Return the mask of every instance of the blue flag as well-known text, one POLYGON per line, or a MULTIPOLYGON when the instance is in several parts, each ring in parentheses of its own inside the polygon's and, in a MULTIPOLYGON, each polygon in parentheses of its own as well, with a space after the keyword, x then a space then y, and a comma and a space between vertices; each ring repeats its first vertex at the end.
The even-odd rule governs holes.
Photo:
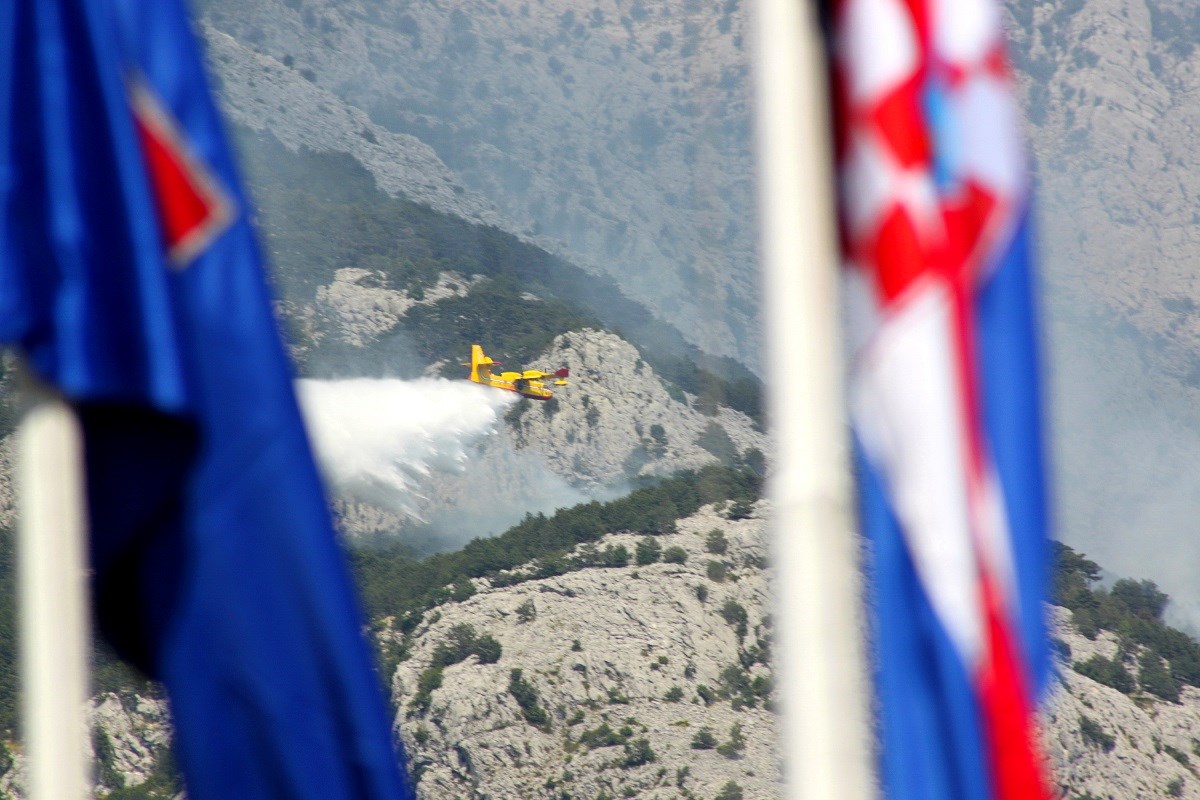
POLYGON ((17 0, 0 4, 0 340, 21 348, 38 376, 58 388, 77 408, 84 427, 95 603, 99 625, 120 651, 166 685, 175 719, 177 753, 192 800, 279 798, 409 798, 353 593, 295 401, 289 364, 279 340, 243 193, 208 89, 193 33, 179 0, 17 0))

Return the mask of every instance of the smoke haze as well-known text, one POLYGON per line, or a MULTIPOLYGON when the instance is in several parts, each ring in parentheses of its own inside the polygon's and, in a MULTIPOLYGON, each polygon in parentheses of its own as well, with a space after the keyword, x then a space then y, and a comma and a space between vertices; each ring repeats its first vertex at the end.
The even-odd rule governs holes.
POLYGON ((330 381, 304 379, 297 382, 298 397, 321 470, 334 489, 405 516, 419 516, 420 483, 432 472, 463 472, 474 444, 495 431, 505 409, 519 400, 514 394, 489 390, 464 381, 428 378, 410 381, 362 378, 330 381))

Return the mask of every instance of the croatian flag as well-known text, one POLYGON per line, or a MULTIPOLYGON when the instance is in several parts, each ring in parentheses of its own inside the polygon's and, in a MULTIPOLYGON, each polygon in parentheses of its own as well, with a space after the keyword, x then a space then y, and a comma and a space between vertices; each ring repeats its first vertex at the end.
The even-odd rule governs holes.
POLYGON ((878 675, 882 781, 889 798, 953 798, 957 800, 1027 800, 1050 796, 1036 740, 1035 711, 1047 664, 1042 606, 1047 544, 1036 339, 1032 289, 1029 186, 998 9, 993 0, 837 0, 833 20, 840 213, 854 354, 850 386, 860 470, 863 524, 870 543, 870 587, 878 675))

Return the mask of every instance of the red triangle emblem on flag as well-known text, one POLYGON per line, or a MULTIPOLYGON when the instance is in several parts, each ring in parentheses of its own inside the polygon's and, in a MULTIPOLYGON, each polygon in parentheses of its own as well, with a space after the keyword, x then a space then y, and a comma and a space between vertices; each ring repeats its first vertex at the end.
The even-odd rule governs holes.
POLYGON ((130 96, 134 119, 146 164, 164 242, 170 262, 178 269, 184 268, 207 248, 233 221, 234 207, 232 199, 208 166, 189 145, 186 135, 176 119, 145 82, 135 79, 130 82, 130 96))

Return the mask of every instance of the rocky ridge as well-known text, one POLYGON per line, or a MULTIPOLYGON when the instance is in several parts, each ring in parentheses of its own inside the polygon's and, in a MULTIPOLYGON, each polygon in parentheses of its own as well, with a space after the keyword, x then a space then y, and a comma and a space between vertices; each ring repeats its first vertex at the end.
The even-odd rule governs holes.
POLYGON ((708 415, 697 409, 697 397, 667 387, 648 364, 640 358, 636 348, 616 334, 585 329, 556 336, 551 348, 533 366, 548 371, 564 365, 571 371, 571 385, 560 392, 557 404, 519 407, 520 415, 514 413, 510 434, 518 447, 538 449, 552 469, 562 476, 582 485, 609 485, 634 476, 662 475, 744 455, 751 450, 766 451, 767 439, 747 415, 721 406, 708 415))
POLYGON ((348 104, 273 58, 244 47, 237 40, 210 25, 201 25, 208 61, 215 77, 218 97, 225 112, 235 122, 258 132, 267 131, 292 151, 304 148, 318 152, 344 152, 354 157, 372 174, 380 189, 473 222, 505 228, 513 227, 491 202, 461 186, 432 149, 411 135, 393 133, 372 122, 366 113, 348 104))
POLYGON ((434 2, 328 2, 324 0, 207 0, 200 9, 225 101, 234 117, 257 130, 268 128, 293 148, 301 137, 309 148, 350 152, 375 174, 382 188, 443 209, 461 195, 475 220, 484 212, 474 198, 487 197, 489 222, 587 268, 613 275, 630 296, 647 303, 705 351, 760 362, 753 235, 747 57, 744 42, 745 19, 736 0, 724 3, 717 14, 692 1, 677 8, 651 7, 638 0, 554 0, 552 6, 478 0, 448 6, 434 2))
POLYGON ((1200 798, 1200 690, 1185 685, 1178 704, 1141 694, 1131 697, 1075 672, 1070 666, 1098 654, 1111 659, 1119 649, 1115 635, 1102 630, 1093 642, 1077 632, 1066 609, 1054 608, 1054 632, 1068 654, 1059 661, 1054 686, 1042 710, 1044 751, 1053 765, 1055 778, 1066 800, 1086 798, 1200 798))
POLYGON ((454 272, 442 272, 434 284, 423 288, 421 298, 416 298, 406 292, 388 288, 384 273, 353 267, 345 267, 335 272, 331 283, 318 288, 312 313, 306 316, 313 321, 307 332, 311 339, 318 341, 328 333, 340 337, 345 343, 359 347, 392 331, 411 308, 418 305, 431 305, 448 298, 466 296, 482 276, 465 277, 454 272))
MULTIPOLYGON (((510 410, 503 430, 479 447, 477 457, 459 474, 432 475, 421 487, 422 496, 415 504, 422 519, 443 510, 488 507, 500 498, 519 499, 530 509, 551 510, 556 506, 607 495, 632 478, 666 474, 768 451, 767 438, 748 416, 724 407, 704 409, 695 397, 666 385, 632 345, 614 333, 584 329, 559 335, 545 353, 523 367, 550 372, 565 366, 571 370, 570 384, 547 402, 524 401, 510 410), (546 498, 543 474, 546 470, 558 478, 553 499, 546 498), (572 494, 561 491, 569 487, 579 491, 572 494)), ((360 348, 392 331, 411 306, 465 293, 481 278, 445 272, 420 302, 389 286, 383 273, 346 267, 337 271, 332 282, 318 288, 313 307, 290 306, 288 316, 299 320, 312 340, 331 337, 360 348)), ((353 534, 395 530, 404 519, 396 513, 345 496, 336 502, 341 529, 353 534)), ((461 367, 456 363, 435 365, 430 371, 451 378, 465 376, 461 367)))
MULTIPOLYGON (((746 798, 777 797, 776 718, 755 699, 753 707, 718 696, 733 678, 770 680, 770 666, 756 662, 746 669, 738 659, 752 647, 770 648, 763 522, 757 518, 733 521, 709 507, 679 523, 677 533, 656 537, 663 547, 681 547, 687 561, 622 568, 590 569, 494 590, 485 579, 476 582, 480 592, 465 602, 443 605, 414 636, 411 658, 401 663, 392 682, 398 727, 420 781, 420 798, 538 798, 628 796, 648 798, 711 797, 731 780, 742 786, 746 798), (445 669, 442 687, 433 691, 427 712, 415 711, 412 702, 435 650, 462 624, 499 640, 504 652, 496 664, 480 664, 475 656, 445 669), (514 668, 534 687, 550 720, 544 727, 529 724, 509 687, 514 668), (654 757, 644 763, 631 764, 629 743, 645 738, 654 757), (713 530, 723 531, 729 549, 719 556, 705 551, 706 536, 713 530), (710 559, 729 564, 728 576, 718 583, 705 576, 710 559), (616 735, 591 748, 586 733, 607 725, 616 735), (703 728, 715 739, 702 749, 693 744, 703 728), (714 747, 740 736, 743 741, 723 754, 714 747), (745 616, 739 632, 736 609, 745 616)), ((600 544, 634 550, 639 537, 614 533, 600 544)))
MULTIPOLYGON (((92 757, 100 767, 96 780, 97 795, 102 797, 119 789, 136 787, 145 784, 152 776, 167 752, 171 735, 171 723, 166 702, 149 696, 102 693, 93 697, 90 703, 88 716, 92 731, 92 757)), ((21 800, 26 797, 26 756, 19 750, 5 744, 3 752, 8 755, 9 766, 0 776, 0 797, 21 800)))
MULTIPOLYGON (((759 503, 750 518, 734 520, 712 505, 679 522, 674 532, 654 537, 663 549, 681 548, 685 558, 624 567, 592 568, 503 587, 476 578, 474 596, 432 609, 407 643, 409 654, 391 677, 396 726, 419 780, 421 799, 583 797, 711 798, 731 780, 750 798, 778 797, 777 720, 758 694, 754 705, 734 700, 731 680, 770 679, 770 571, 765 568, 767 507, 759 503), (427 710, 421 710, 422 679, 436 653, 464 625, 499 642, 499 659, 486 664, 475 654, 445 668, 441 685, 427 692, 427 710), (511 689, 514 668, 534 691, 549 723, 530 724, 511 689), (722 531, 726 551, 710 553, 707 536, 715 529, 722 531), (713 580, 708 562, 726 565, 724 580, 713 580), (708 747, 693 746, 703 728, 713 735, 708 747)), ((1178 704, 1141 694, 1127 695, 1075 672, 1070 666, 1096 655, 1112 658, 1118 651, 1117 637, 1103 630, 1092 640, 1076 631, 1069 610, 1051 607, 1052 633, 1056 640, 1057 670, 1042 712, 1044 746, 1061 798, 1200 798, 1200 690, 1184 686, 1178 704)), ((101 694, 91 701, 97 746, 108 752, 100 775, 105 791, 142 785, 163 757, 170 730, 165 704, 153 698, 101 694)), ((24 799, 24 756, 10 742, 6 769, 0 770, 0 797, 24 799)), ((640 537, 616 532, 596 543, 596 549, 620 546, 634 552, 640 537)))
MULTIPOLYGON (((733 522, 710 507, 679 523, 677 532, 657 537, 663 547, 681 546, 687 553, 686 563, 589 569, 499 589, 477 580, 478 593, 464 602, 443 604, 415 634, 409 660, 401 663, 392 682, 397 726, 420 779, 421 798, 593 797, 602 792, 614 797, 713 797, 730 779, 741 785, 747 798, 780 797, 775 717, 763 708, 737 708, 726 696, 705 704, 699 686, 720 689, 722 673, 746 647, 720 612, 730 599, 745 608, 748 630, 769 639, 769 572, 761 568, 766 546, 761 504, 752 519, 733 522), (435 650, 464 624, 499 641, 503 653, 496 663, 481 664, 475 655, 445 669, 443 685, 432 692, 428 713, 414 712, 412 703, 435 650), (626 751, 618 744, 588 750, 585 732, 606 723, 614 730, 628 724, 634 738, 645 737, 658 760, 631 768, 622 767, 626 751), (514 667, 534 686, 551 720, 547 730, 527 723, 508 685, 514 667), (728 760, 712 749, 692 749, 692 737, 705 726, 723 741, 734 723, 741 724, 747 743, 742 757, 728 760), (730 550, 720 557, 705 551, 705 535, 714 528, 723 530, 730 550), (732 565, 725 583, 710 581, 704 566, 713 559, 732 565), (682 787, 675 783, 672 769, 688 768, 682 787), (677 703, 665 698, 674 685, 684 689, 677 703), (695 594, 699 585, 709 590, 703 602, 695 594)), ((1069 800, 1093 798, 1200 798, 1200 690, 1185 686, 1177 704, 1141 694, 1129 696, 1075 672, 1070 666, 1098 654, 1111 659, 1118 649, 1115 635, 1103 631, 1092 641, 1077 632, 1068 609, 1049 608, 1059 656, 1042 713, 1042 741, 1060 797, 1069 800)), ((637 537, 615 533, 596 545, 633 547, 637 537)), ((756 663, 748 674, 768 676, 770 667, 756 663)))

